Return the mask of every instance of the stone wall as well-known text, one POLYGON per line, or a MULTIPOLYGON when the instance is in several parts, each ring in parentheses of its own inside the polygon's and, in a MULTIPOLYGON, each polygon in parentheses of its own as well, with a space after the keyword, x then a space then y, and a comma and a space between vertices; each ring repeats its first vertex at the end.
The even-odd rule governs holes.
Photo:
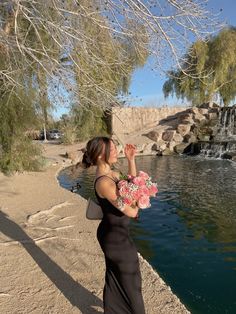
POLYGON ((153 127, 158 124, 161 120, 165 119, 170 116, 174 115, 179 112, 186 110, 186 107, 167 107, 155 108, 133 107, 126 108, 112 108, 111 127, 111 131, 117 134, 122 134, 126 135, 132 133, 136 131, 142 130, 153 127))

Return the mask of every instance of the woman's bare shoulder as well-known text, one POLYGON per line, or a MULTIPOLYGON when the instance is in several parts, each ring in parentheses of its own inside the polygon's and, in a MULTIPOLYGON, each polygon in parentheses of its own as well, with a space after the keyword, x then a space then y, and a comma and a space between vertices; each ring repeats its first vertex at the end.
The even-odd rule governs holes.
POLYGON ((118 181, 119 179, 120 181, 120 172, 118 171, 112 171, 112 177, 118 181))

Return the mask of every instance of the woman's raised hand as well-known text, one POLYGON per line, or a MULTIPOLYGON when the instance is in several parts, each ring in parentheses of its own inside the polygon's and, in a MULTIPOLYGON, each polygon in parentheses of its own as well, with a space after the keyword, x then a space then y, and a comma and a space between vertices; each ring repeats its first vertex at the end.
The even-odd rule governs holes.
POLYGON ((134 160, 134 158, 136 154, 136 149, 135 145, 131 144, 126 144, 125 147, 124 151, 126 158, 130 161, 134 160))

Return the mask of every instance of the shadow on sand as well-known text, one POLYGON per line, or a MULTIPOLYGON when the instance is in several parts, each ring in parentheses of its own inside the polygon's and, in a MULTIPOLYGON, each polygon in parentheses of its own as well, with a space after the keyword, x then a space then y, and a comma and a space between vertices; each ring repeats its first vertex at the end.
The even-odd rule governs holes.
POLYGON ((0 210, 0 231, 8 237, 14 240, 19 242, 31 256, 41 269, 54 284, 68 300, 72 305, 77 307, 83 314, 95 314, 102 313, 93 308, 93 306, 97 306, 102 307, 102 303, 100 299, 94 295, 92 293, 77 282, 67 273, 51 259, 48 255, 44 253, 42 249, 35 244, 34 240, 29 237, 24 231, 21 227, 11 220, 9 218, 5 213, 0 210))

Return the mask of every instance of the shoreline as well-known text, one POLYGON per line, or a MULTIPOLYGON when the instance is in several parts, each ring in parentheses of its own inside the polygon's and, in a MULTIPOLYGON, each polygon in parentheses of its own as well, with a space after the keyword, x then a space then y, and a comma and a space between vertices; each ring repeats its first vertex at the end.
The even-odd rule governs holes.
MULTIPOLYGON (((19 174, 12 177, 6 177, 0 174, 0 191, 1 195, 0 204, 0 253, 2 257, 0 263, 1 270, 0 277, 2 287, 0 294, 0 312, 5 314, 24 313, 73 313, 94 314, 102 313, 102 294, 105 268, 103 255, 96 238, 96 231, 99 221, 90 221, 85 218, 86 200, 79 195, 71 192, 61 187, 57 178, 61 170, 70 165, 58 159, 56 163, 43 172, 35 172, 19 174)), ((140 266, 142 278, 143 295, 147 314, 161 313, 166 314, 190 313, 147 261, 139 253, 140 266)))

